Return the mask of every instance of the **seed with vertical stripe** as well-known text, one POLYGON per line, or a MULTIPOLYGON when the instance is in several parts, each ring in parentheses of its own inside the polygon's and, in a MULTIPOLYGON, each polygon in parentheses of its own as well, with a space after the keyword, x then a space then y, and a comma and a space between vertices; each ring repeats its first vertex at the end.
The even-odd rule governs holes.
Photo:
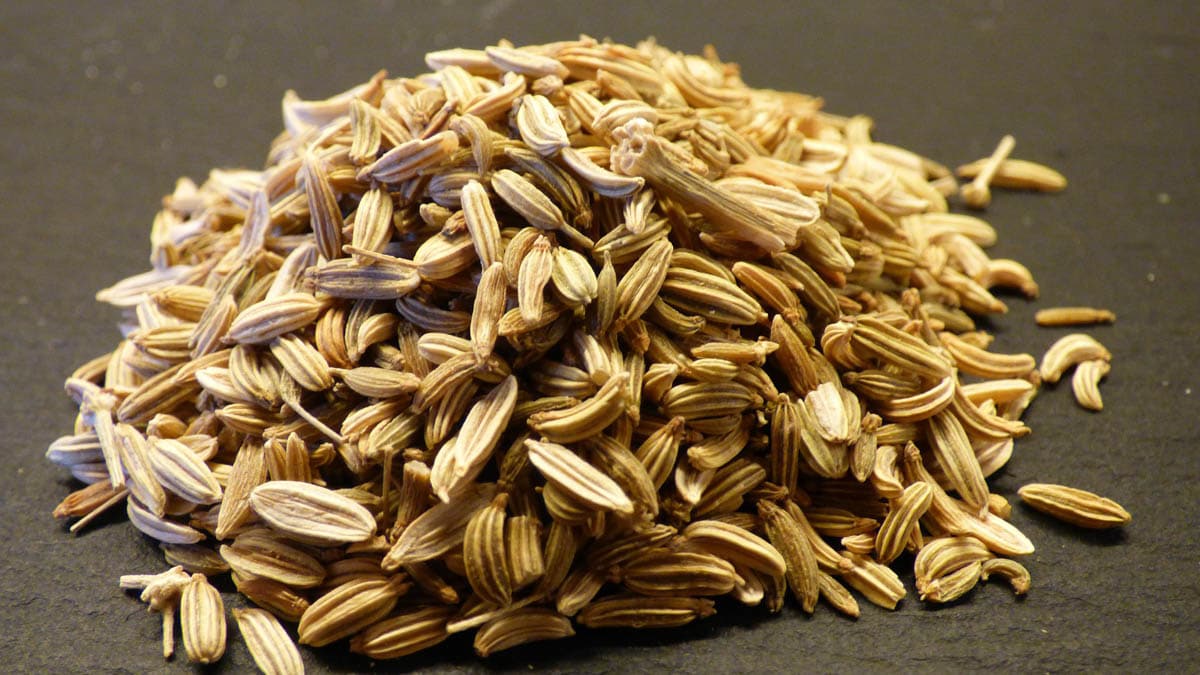
POLYGON ((496 618, 481 627, 475 636, 474 645, 477 654, 486 657, 493 653, 524 644, 540 641, 569 637, 575 634, 569 619, 547 608, 525 608, 496 618))
POLYGON ((224 606, 218 591, 208 583, 206 577, 201 574, 193 574, 191 580, 183 589, 180 607, 180 619, 185 648, 189 661, 207 664, 216 662, 224 654, 226 639, 226 623, 224 613, 224 606))
POLYGON ((928 509, 933 497, 932 487, 922 481, 917 481, 908 486, 900 497, 893 501, 888 515, 881 524, 875 538, 875 546, 879 562, 889 564, 903 552, 913 528, 928 509))
POLYGON ((1060 485, 1031 483, 1020 488, 1018 492, 1023 502, 1035 509, 1063 521, 1080 527, 1092 529, 1103 529, 1122 526, 1130 522, 1132 518, 1128 512, 1116 502, 1087 491, 1060 485))
POLYGON ((373 534, 376 526, 375 519, 367 509, 350 499, 324 487, 302 482, 276 480, 255 487, 249 497, 255 513, 274 529, 298 541, 328 546, 365 540, 373 534))
POLYGON ((320 647, 353 634, 388 615, 411 584, 402 583, 399 578, 376 575, 366 575, 341 585, 319 598, 305 610, 297 628, 300 644, 320 647))
POLYGON ((350 644, 351 651, 376 659, 387 659, 398 658, 433 646, 445 640, 449 635, 444 626, 456 610, 452 606, 427 606, 408 609, 394 616, 375 623, 354 637, 350 644))
POLYGON ((267 611, 260 609, 233 609, 233 614, 245 643, 259 669, 267 675, 301 675, 305 670, 298 650, 278 620, 267 611))
POLYGON ((659 597, 617 596, 596 601, 583 608, 578 617, 578 622, 591 628, 614 627, 649 628, 663 628, 680 626, 715 613, 714 603, 708 599, 683 597, 659 597))
POLYGON ((814 610, 819 594, 817 562, 812 549, 799 526, 783 509, 768 501, 759 501, 758 511, 771 544, 780 552, 786 564, 786 574, 789 586, 805 612, 812 614, 814 610))
POLYGON ((512 589, 510 568, 506 545, 505 528, 505 508, 509 497, 505 493, 494 498, 491 504, 476 512, 467 524, 464 537, 463 554, 468 580, 476 594, 483 600, 499 606, 507 605, 511 601, 512 589))
POLYGON ((558 486, 573 498, 593 508, 628 513, 633 513, 633 505, 629 498, 613 480, 564 446, 550 442, 541 442, 530 439, 524 442, 529 449, 529 459, 547 479, 558 486))

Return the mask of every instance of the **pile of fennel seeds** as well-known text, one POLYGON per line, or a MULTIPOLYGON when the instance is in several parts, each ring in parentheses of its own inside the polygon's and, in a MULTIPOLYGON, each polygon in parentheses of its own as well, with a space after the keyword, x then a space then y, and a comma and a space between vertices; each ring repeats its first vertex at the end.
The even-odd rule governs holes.
MULTIPOLYGON (((259 610, 235 613, 255 660, 267 672, 294 672, 303 666, 282 622, 296 624, 300 644, 319 646, 349 638, 349 649, 377 659, 398 657, 472 630, 479 654, 573 634, 575 626, 669 627, 714 614, 717 596, 779 612, 789 592, 807 613, 821 600, 855 617, 859 598, 892 609, 909 593, 891 566, 912 560, 920 599, 947 603, 996 574, 1024 593, 1030 573, 1018 562, 1034 545, 1006 520, 1012 507, 986 485, 1028 429, 1019 419, 1043 379, 1032 355, 995 354, 971 317, 1006 311, 995 286, 1035 295, 1038 287, 1022 264, 986 256, 996 232, 982 219, 947 212, 960 187, 948 169, 913 152, 872 140, 870 118, 829 115, 812 96, 746 87, 734 65, 645 42, 633 47, 582 38, 568 43, 431 52, 424 76, 390 79, 385 73, 325 101, 283 98, 285 131, 271 144, 265 170, 214 170, 202 186, 181 179, 151 227, 153 268, 97 294, 125 311, 120 344, 73 372, 66 389, 80 407, 73 435, 55 440, 47 454, 85 484, 54 511, 80 528, 104 510, 123 504, 133 525, 159 543, 172 570, 121 579, 164 617, 164 655, 171 655, 177 614, 189 659, 211 663, 226 649, 226 610, 206 578, 224 573, 259 610)), ((971 204, 986 204, 989 185, 1054 190, 1066 183, 1048 168, 1008 158, 1014 144, 1007 138, 992 156, 960 169, 971 204)), ((1023 494, 1034 507, 1088 528, 1120 525, 1130 518, 1118 504, 1081 490, 1039 483, 1023 494)), ((1076 333, 1055 346, 1042 369, 1055 378, 1079 364, 1091 407, 1111 356, 1096 340, 1076 333)))

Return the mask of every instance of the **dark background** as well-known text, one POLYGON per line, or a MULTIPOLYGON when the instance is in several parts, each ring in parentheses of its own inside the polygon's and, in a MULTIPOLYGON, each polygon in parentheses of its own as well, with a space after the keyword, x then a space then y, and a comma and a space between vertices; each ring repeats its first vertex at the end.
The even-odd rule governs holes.
MULTIPOLYGON (((385 67, 395 76, 421 73, 423 52, 455 46, 483 47, 505 36, 519 44, 569 38, 581 32, 631 43, 651 33, 673 49, 695 52, 714 41, 724 58, 740 63, 749 84, 821 94, 832 112, 871 114, 879 137, 954 165, 986 155, 1005 132, 1017 136, 1016 156, 1050 163, 1071 179, 1070 189, 1054 197, 997 191, 987 216, 1002 236, 992 255, 1025 261, 1043 287, 1037 304, 1010 298, 1011 313, 994 321, 998 350, 1040 353, 1064 331, 1035 328, 1031 317, 1038 306, 1089 304, 1115 309, 1118 323, 1091 331, 1116 354, 1100 415, 1076 407, 1067 383, 1045 390, 1025 418, 1034 430, 991 484, 1008 497, 1026 481, 1062 482, 1113 496, 1135 515, 1124 531, 1097 535, 1074 531, 1018 506, 1012 519, 1039 547, 1025 562, 1034 577, 1029 598, 1016 601, 1002 584, 986 584, 952 608, 923 607, 912 592, 894 615, 866 604, 858 622, 839 617, 823 605, 811 619, 790 606, 779 616, 722 604, 719 616, 681 631, 597 632, 476 661, 466 637, 425 654, 380 667, 341 656, 343 646, 304 655, 310 672, 397 668, 444 670, 682 671, 985 670, 1195 669, 1200 632, 1197 525, 1200 293, 1196 238, 1200 151, 1200 13, 1195 2, 963 2, 894 6, 873 2, 675 2, 474 3, 442 2, 228 3, 0 3, 0 432, 0 664, 10 672, 185 672, 182 656, 165 666, 159 657, 159 619, 116 587, 119 574, 163 569, 157 550, 118 517, 73 538, 49 511, 72 487, 65 472, 42 459, 47 443, 70 430, 74 411, 60 384, 75 365, 114 346, 116 311, 93 302, 95 290, 147 268, 148 230, 159 199, 181 174, 202 180, 210 166, 260 165, 280 125, 279 100, 287 87, 315 99, 343 90, 385 67)), ((217 672, 244 672, 252 665, 233 625, 228 654, 217 672)))

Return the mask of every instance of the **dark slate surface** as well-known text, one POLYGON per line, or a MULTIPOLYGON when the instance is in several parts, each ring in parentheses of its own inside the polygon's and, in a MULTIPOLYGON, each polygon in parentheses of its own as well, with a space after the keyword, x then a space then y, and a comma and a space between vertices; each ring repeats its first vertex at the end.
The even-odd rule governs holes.
MULTIPOLYGON (((983 587, 952 608, 926 608, 911 595, 894 614, 867 606, 857 622, 823 609, 809 619, 790 607, 779 617, 726 605, 716 618, 681 631, 587 633, 572 641, 526 648, 479 663, 465 638, 387 668, 455 672, 497 670, 752 672, 915 669, 1056 671, 1197 668, 1193 650, 1200 639, 1197 518, 1200 298, 1197 233, 1200 96, 1200 14, 1195 3, 1054 2, 1048 3, 966 2, 882 8, 873 3, 656 2, 619 11, 603 3, 441 2, 316 3, 297 9, 282 3, 0 3, 0 283, 0 419, 5 463, 0 493, 0 665, 13 672, 185 672, 188 666, 158 659, 158 620, 115 586, 119 574, 160 569, 158 552, 121 519, 109 519, 76 539, 48 513, 72 487, 63 472, 41 459, 46 443, 70 429, 73 412, 59 385, 72 366, 115 345, 115 311, 93 303, 94 290, 146 267, 147 231, 158 200, 181 174, 201 178, 211 166, 257 165, 279 127, 279 98, 290 87, 313 99, 342 90, 384 66, 397 75, 416 73, 430 49, 559 39, 583 32, 630 42, 651 33, 673 48, 695 52, 712 40, 752 84, 820 93, 834 112, 872 114, 880 137, 952 164, 986 155, 1004 132, 1016 134, 1018 156, 1052 163, 1072 180, 1061 196, 998 193, 988 216, 1002 234, 993 254, 1023 260, 1042 283, 1043 299, 1035 304, 1012 298, 1011 313, 992 322, 999 350, 1040 352, 1062 332, 1032 327, 1035 307, 1079 303, 1112 307, 1120 322, 1094 331, 1117 356, 1099 416, 1075 407, 1067 385, 1045 390, 1026 418, 1035 431, 992 485, 1007 496, 1029 481, 1057 481, 1089 488, 1120 500, 1136 518, 1123 532, 1095 535, 1070 530, 1018 506, 1012 519, 1039 547, 1027 561, 1035 588, 1020 602, 999 584, 983 587)), ((386 669, 341 656, 339 647, 304 655, 310 673, 386 669)), ((246 672, 252 663, 236 637, 217 672, 246 672)))

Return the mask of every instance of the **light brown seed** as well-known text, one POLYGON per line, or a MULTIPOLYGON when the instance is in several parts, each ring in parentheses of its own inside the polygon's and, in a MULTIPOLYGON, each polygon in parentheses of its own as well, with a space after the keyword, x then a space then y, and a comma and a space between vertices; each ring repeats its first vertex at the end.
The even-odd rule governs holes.
POLYGON ((264 447, 261 442, 248 439, 242 445, 236 457, 226 485, 215 532, 218 539, 226 539, 251 516, 251 492, 266 480, 267 472, 264 447))
POLYGON ((1116 319, 1116 315, 1111 310, 1088 307, 1055 307, 1038 310, 1035 314, 1035 321, 1040 326, 1072 326, 1102 323, 1113 323, 1116 319))
POLYGON ((566 576, 557 591, 555 606, 558 613, 566 616, 573 617, 593 600, 607 581, 606 576, 597 570, 582 566, 576 568, 566 576))
POLYGON ((525 321, 531 323, 539 320, 543 313, 545 296, 544 291, 553 274, 553 254, 550 242, 546 237, 539 237, 521 262, 517 283, 517 294, 521 317, 525 321))
POLYGON ((689 524, 682 533, 686 546, 709 553, 739 566, 743 566, 771 575, 783 574, 786 570, 786 563, 776 548, 755 534, 740 527, 716 520, 701 520, 689 524))
POLYGON ((310 604, 309 600, 298 592, 278 582, 259 578, 245 578, 235 574, 232 577, 238 592, 244 595, 256 604, 266 609, 279 618, 293 623, 298 622, 310 604))
POLYGON ((500 46, 487 47, 484 51, 489 61, 500 70, 538 77, 554 75, 564 79, 569 73, 568 68, 555 59, 538 54, 533 51, 500 46))
POLYGON ((568 248, 561 246, 553 249, 553 263, 551 279, 559 296, 570 305, 586 305, 596 298, 599 291, 597 276, 591 265, 583 255, 568 248))
POLYGON ((314 647, 321 647, 353 634, 387 616, 411 585, 402 582, 396 577, 391 578, 379 575, 364 575, 357 579, 342 584, 316 600, 304 612, 297 629, 300 643, 314 647))
POLYGON ((1052 383, 1058 381, 1064 372, 1073 366, 1086 361, 1097 360, 1110 361, 1112 357, 1110 352, 1101 344, 1089 335, 1079 333, 1075 333, 1059 339, 1048 349, 1042 359, 1040 373, 1043 381, 1052 383))
POLYGON ((214 576, 230 571, 228 564, 214 551, 206 545, 193 545, 160 543, 159 547, 163 552, 165 560, 169 564, 180 566, 189 573, 202 573, 208 576, 214 576))
POLYGON ((759 501, 758 511, 771 544, 779 551, 786 563, 786 574, 789 586, 805 612, 812 614, 819 595, 819 586, 817 560, 809 543, 799 525, 782 509, 769 501, 759 501))
MULTIPOLYGON (((315 290, 330 296, 339 298, 389 300, 401 298, 416 290, 428 269, 425 265, 415 270, 413 262, 398 259, 374 257, 370 265, 363 265, 350 258, 333 260, 307 270, 306 277, 315 290)), ((355 248, 360 257, 365 250, 355 248)))
POLYGON ((876 532, 881 524, 873 518, 861 517, 846 509, 832 506, 811 506, 803 511, 812 528, 822 535, 829 537, 848 537, 858 534, 876 532))
POLYGON ((846 552, 843 556, 840 571, 842 579, 853 588, 861 593, 869 602, 888 609, 894 609, 906 593, 903 584, 895 573, 889 568, 858 554, 846 552))
MULTIPOLYGON (((198 393, 200 387, 193 382, 176 382, 175 377, 181 372, 183 363, 162 371, 145 380, 128 394, 116 409, 116 419, 121 422, 134 425, 139 425, 147 422, 156 414, 169 412, 198 393)), ((97 431, 103 448, 107 447, 111 438, 111 416, 106 419, 107 411, 96 415, 97 431)), ((107 465, 109 455, 105 455, 107 465)), ((112 473, 110 466, 110 478, 112 473)))
POLYGON ((521 515, 508 518, 505 529, 508 562, 513 590, 519 590, 541 579, 546 570, 541 541, 542 526, 536 516, 521 515))
POLYGON ((559 442, 573 442, 587 437, 608 426, 624 413, 625 386, 629 379, 628 373, 621 372, 609 378, 594 396, 570 408, 552 411, 536 413, 530 417, 529 424, 531 428, 549 439, 559 442))
POLYGON ((664 239, 652 243, 641 257, 631 267, 617 284, 616 311, 618 321, 622 324, 627 323, 642 316, 658 294, 665 280, 668 268, 667 263, 673 249, 671 244, 664 239))
POLYGON ((945 603, 953 601, 961 597, 975 587, 980 577, 981 565, 980 561, 974 561, 953 572, 934 579, 927 583, 921 591, 921 599, 930 602, 945 603))
POLYGON ((321 303, 309 293, 295 292, 259 302, 243 310, 229 327, 228 339, 242 344, 264 344, 276 337, 308 326, 315 321, 322 307, 321 303))
POLYGON ((1033 483, 1021 487, 1018 492, 1023 502, 1035 509, 1068 523, 1088 529, 1104 529, 1122 526, 1129 523, 1132 518, 1126 510, 1114 501, 1086 491, 1061 485, 1033 483))
POLYGON ((1006 578, 1016 595, 1024 595, 1030 587, 1031 577, 1027 569, 1017 561, 1004 558, 995 558, 982 562, 980 573, 980 580, 987 581, 992 574, 1006 578))
POLYGON ((236 621, 244 641, 259 669, 266 675, 300 675, 305 672, 299 651, 277 619, 267 611, 260 609, 234 609, 232 613, 236 621))
POLYGON ((425 138, 418 138, 403 142, 390 150, 371 163, 358 170, 357 175, 358 180, 372 179, 383 183, 398 184, 415 177, 420 171, 441 161, 458 148, 458 136, 452 132, 444 131, 425 138))
POLYGON ((958 369, 965 373, 991 379, 1018 378, 1025 377, 1036 368, 1036 361, 1032 355, 1026 354, 1009 355, 997 354, 981 349, 950 333, 943 332, 938 336, 953 358, 958 369))
POLYGON ((715 471, 710 482, 704 487, 702 493, 695 503, 693 515, 697 517, 713 515, 733 511, 740 507, 746 495, 760 486, 766 478, 766 471, 758 464, 747 459, 738 459, 724 465, 715 471))
POLYGON ((508 169, 504 169, 495 173, 491 178, 491 184, 497 195, 510 207, 524 217, 529 224, 542 230, 563 230, 569 227, 560 208, 528 179, 508 169))
MULTIPOLYGON (((1008 158, 999 163, 991 177, 991 184, 1000 187, 1015 189, 1029 189, 1050 192, 1057 192, 1066 188, 1067 180, 1061 173, 1043 165, 1031 161, 1008 158)), ((987 160, 982 159, 958 167, 955 172, 960 178, 973 179, 982 171, 987 160)))
POLYGON ((295 588, 310 588, 320 585, 325 577, 325 570, 320 561, 298 548, 277 537, 261 530, 251 530, 238 535, 233 545, 220 547, 220 555, 236 573, 243 576, 271 579, 295 588))
POLYGON ((633 504, 617 483, 566 447, 552 442, 541 442, 530 439, 524 442, 529 450, 529 459, 547 479, 556 485, 572 498, 595 509, 610 510, 627 514, 633 512, 633 504))
POLYGON ((162 486, 173 494, 187 501, 199 504, 214 504, 222 498, 222 490, 211 470, 191 448, 175 439, 151 438, 148 455, 149 463, 155 477, 162 486))
POLYGON ((903 551, 913 528, 928 509, 933 497, 932 487, 918 480, 907 487, 902 495, 893 502, 888 515, 880 526, 875 541, 878 562, 888 564, 895 560, 903 551))
POLYGON ((575 634, 569 619, 547 608, 526 608, 496 618, 482 626, 475 636, 474 645, 477 654, 486 657, 494 653, 532 642, 570 637, 575 634))
MULTIPOLYGON (((126 513, 132 525, 141 532, 160 542, 172 544, 194 544, 202 541, 206 538, 203 532, 165 517, 160 517, 156 515, 134 498, 130 497, 126 501, 126 513)), ((118 503, 120 498, 129 494, 126 489, 121 489, 119 493, 112 498, 112 503, 118 503)), ((98 509, 91 513, 99 513, 98 509)))
MULTIPOLYGON (((384 189, 376 187, 364 193, 355 212, 354 226, 352 244, 355 249, 377 253, 382 253, 392 235, 393 227, 394 204, 391 197, 384 189)), ((371 264, 374 259, 360 254, 354 256, 359 264, 371 264)))
POLYGON ((845 587, 840 584, 834 577, 824 572, 818 571, 820 596, 840 613, 856 619, 860 614, 858 603, 845 587))
POLYGON ((724 466, 742 451, 749 441, 752 423, 751 419, 747 418, 726 433, 709 437, 690 446, 687 452, 688 460, 695 469, 700 471, 714 470, 724 466))
POLYGON ((946 536, 928 540, 918 553, 914 565, 914 573, 918 589, 922 590, 935 579, 945 576, 965 566, 989 560, 993 557, 981 541, 973 537, 961 536, 946 536))
POLYGON ((874 317, 859 317, 857 326, 851 334, 851 341, 854 346, 867 354, 909 372, 915 373, 923 377, 940 380, 951 373, 951 365, 948 359, 934 351, 917 337, 896 328, 874 317))
POLYGON ((607 475, 612 477, 629 497, 640 517, 653 518, 659 513, 658 491, 642 462, 621 441, 605 436, 596 436, 586 442, 591 451, 592 461, 607 475))
POLYGON ((646 552, 626 564, 623 573, 623 583, 629 590, 642 595, 667 597, 721 595, 731 592, 740 579, 732 565, 718 557, 705 553, 659 550, 646 552))
POLYGON ((304 389, 310 391, 323 391, 332 386, 332 377, 328 362, 310 342, 293 334, 276 337, 270 344, 270 351, 283 369, 294 381, 304 389))
POLYGON ((483 361, 491 354, 499 332, 499 324, 505 309, 507 297, 507 289, 503 263, 494 262, 484 270, 477 287, 470 327, 472 349, 478 361, 483 361))
POLYGON ((702 314, 709 320, 736 325, 750 325, 766 318, 757 300, 736 285, 718 276, 681 268, 669 268, 661 289, 664 299, 681 311, 702 314))
POLYGON ((517 127, 522 140, 537 153, 545 157, 551 157, 570 145, 570 142, 558 111, 548 99, 541 95, 534 94, 521 97, 516 113, 517 127))
POLYGON ((414 392, 420 384, 420 378, 413 373, 373 367, 357 367, 350 369, 336 369, 332 371, 335 375, 339 376, 348 387, 360 395, 373 398, 386 398, 395 397, 414 392))
POLYGON ((485 188, 477 181, 471 180, 462 189, 461 201, 465 221, 479 261, 485 270, 497 262, 501 261, 501 249, 502 245, 500 228, 485 188))
POLYGON ((664 628, 685 625, 699 618, 704 618, 715 613, 713 601, 701 598, 671 597, 650 598, 633 596, 625 597, 617 596, 592 602, 579 613, 578 622, 591 628, 616 627, 647 628, 664 628))
POLYGON ((311 216, 313 232, 318 252, 327 260, 332 260, 341 256, 343 220, 336 196, 330 183, 328 174, 311 153, 305 153, 302 163, 302 172, 304 180, 304 187, 311 216))
POLYGON ((970 440, 957 417, 944 411, 933 416, 927 421, 931 447, 934 455, 945 472, 951 485, 968 505, 981 511, 986 511, 988 490, 981 468, 971 446, 970 440))
POLYGON ((1099 382, 1107 375, 1111 368, 1109 362, 1101 359, 1097 359, 1084 362, 1078 365, 1072 379, 1073 392, 1077 402, 1086 409, 1099 411, 1103 409, 1103 403, 1099 388, 1099 382))
POLYGON ((224 654, 226 643, 226 622, 224 614, 224 606, 218 591, 208 583, 204 575, 195 573, 182 592, 180 604, 180 618, 184 643, 189 661, 207 664, 216 662, 224 654))
POLYGON ((405 610, 394 616, 375 623, 354 637, 350 644, 351 651, 376 659, 387 659, 398 658, 433 646, 445 640, 449 635, 445 625, 455 611, 455 607, 435 606, 425 606, 405 610))
POLYGON ((452 502, 452 495, 459 492, 474 480, 491 456, 512 415, 516 402, 518 385, 516 377, 510 375, 470 409, 463 423, 462 432, 455 443, 443 448, 434 462, 432 484, 434 490, 444 502, 452 502))
POLYGON ((463 545, 463 557, 469 583, 478 597, 486 602, 501 606, 508 605, 512 598, 512 580, 506 545, 505 526, 505 509, 508 499, 508 494, 500 494, 488 505, 474 514, 468 522, 465 531, 463 545))
POLYGON ((150 460, 150 448, 147 439, 133 426, 120 422, 114 429, 118 438, 121 466, 126 476, 126 484, 131 494, 140 504, 159 517, 163 516, 166 503, 166 495, 161 484, 153 472, 150 460))
POLYGON ((254 488, 249 497, 255 513, 273 529, 297 541, 322 546, 332 546, 365 540, 376 531, 375 519, 367 509, 350 499, 326 488, 309 483, 276 480, 267 482, 254 488))
POLYGON ((434 505, 408 524, 383 559, 382 566, 385 571, 394 571, 404 564, 434 559, 460 545, 465 535, 465 529, 473 514, 490 502, 495 488, 494 484, 481 484, 457 497, 451 502, 434 505))

